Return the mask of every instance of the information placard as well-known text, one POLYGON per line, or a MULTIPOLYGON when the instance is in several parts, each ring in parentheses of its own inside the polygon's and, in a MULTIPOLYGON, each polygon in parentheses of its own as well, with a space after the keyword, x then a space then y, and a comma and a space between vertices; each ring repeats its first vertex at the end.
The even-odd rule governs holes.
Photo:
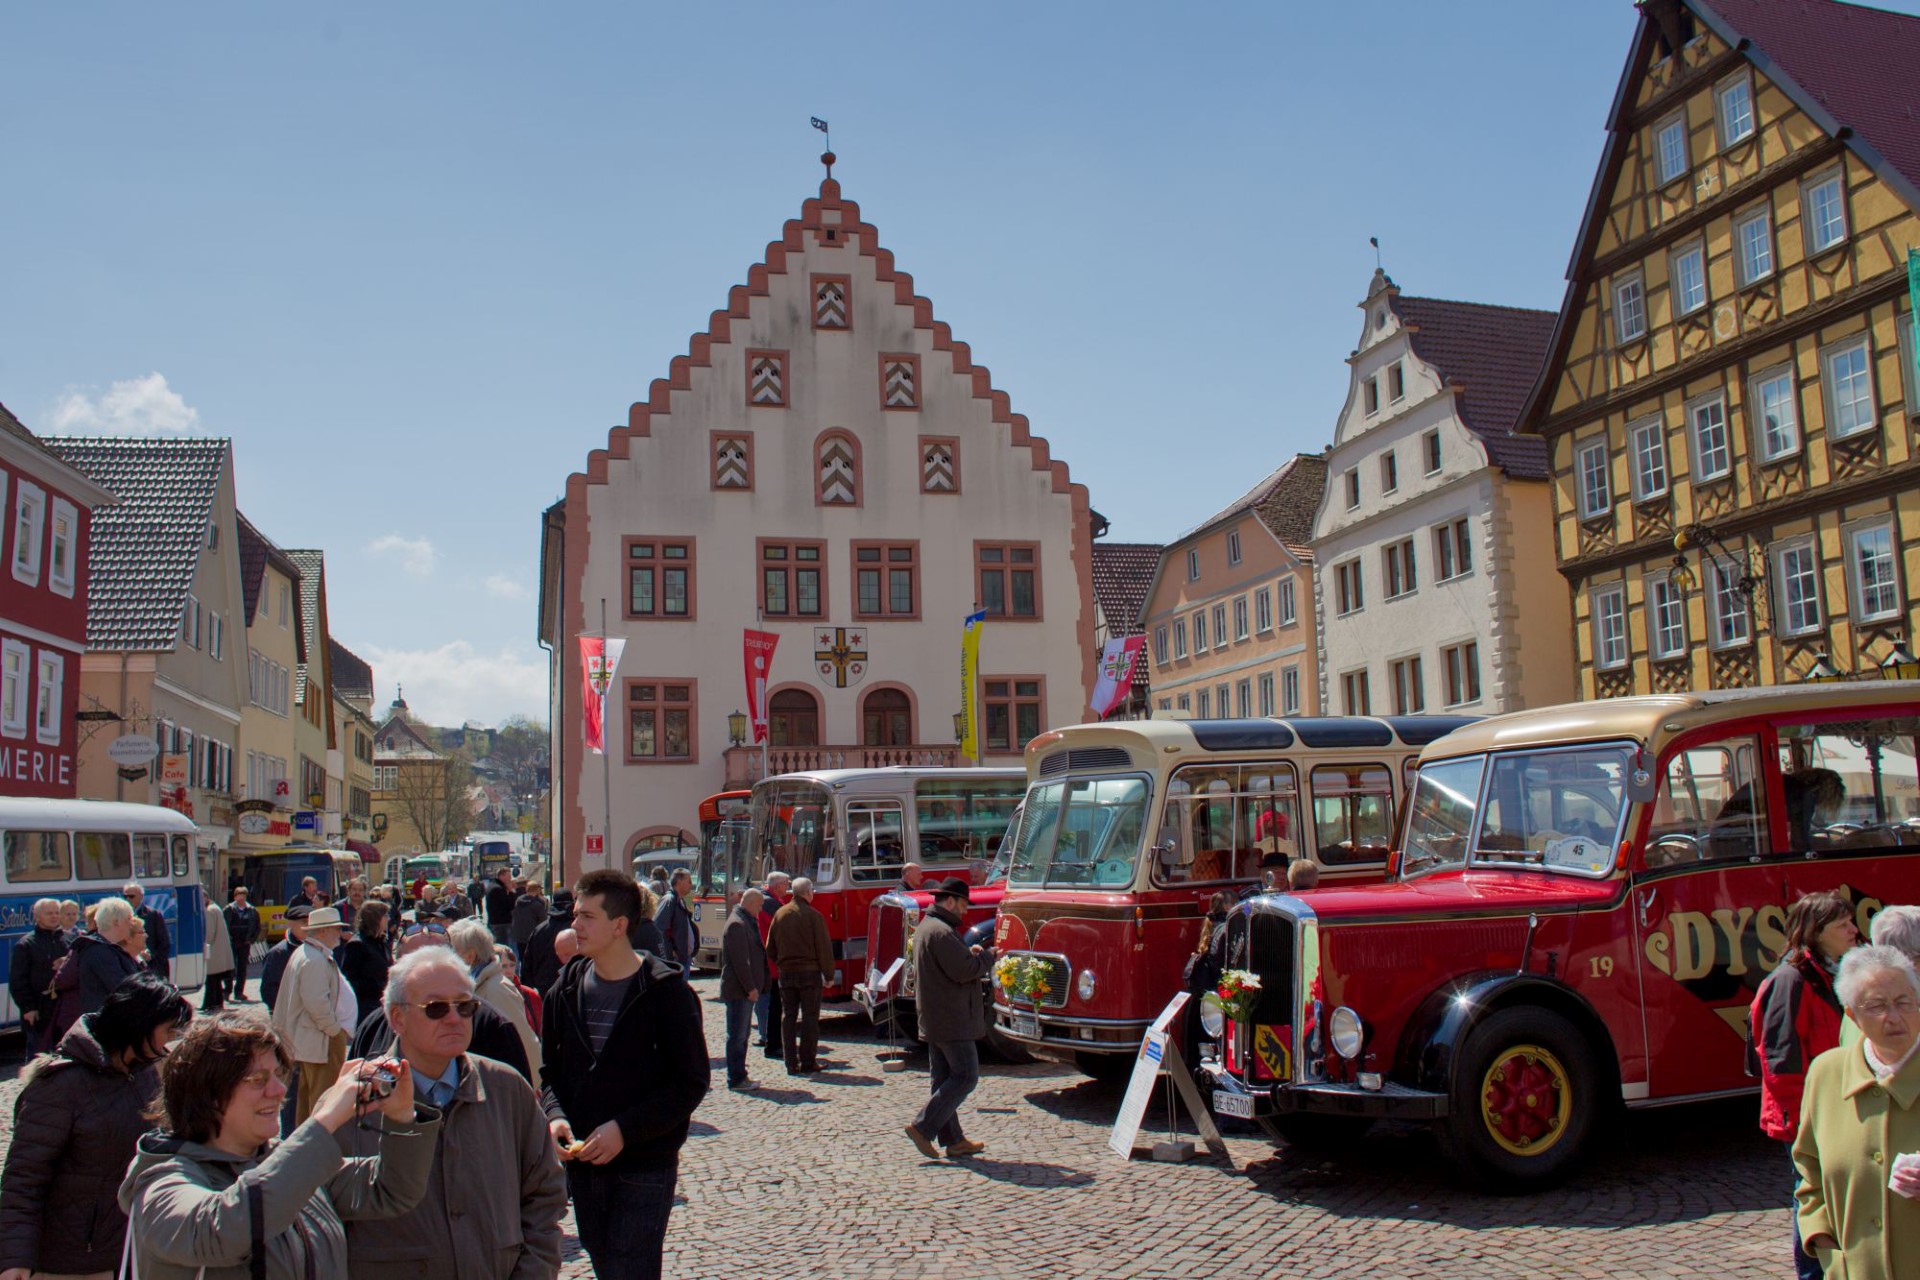
POLYGON ((1144 1038, 1109 1141, 1109 1147, 1124 1158, 1130 1158, 1146 1108, 1159 1075, 1169 1039, 1164 1031, 1149 1030, 1144 1038))

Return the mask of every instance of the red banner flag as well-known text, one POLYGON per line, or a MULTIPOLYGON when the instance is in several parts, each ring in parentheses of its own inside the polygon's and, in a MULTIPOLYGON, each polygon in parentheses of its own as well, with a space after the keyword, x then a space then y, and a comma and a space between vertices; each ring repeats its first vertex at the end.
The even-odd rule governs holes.
POLYGON ((607 690, 611 684, 625 641, 595 636, 583 636, 579 638, 582 666, 582 717, 584 745, 593 753, 605 753, 605 721, 604 712, 607 690))
POLYGON ((1146 641, 1144 635, 1108 640, 1098 665, 1096 685, 1091 700, 1091 709, 1096 717, 1103 719, 1115 709, 1125 703, 1131 692, 1133 669, 1146 641))
POLYGON ((772 661, 779 638, 777 634, 748 629, 743 632, 743 654, 749 715, 752 728, 752 742, 764 742, 768 736, 766 691, 768 686, 772 661))

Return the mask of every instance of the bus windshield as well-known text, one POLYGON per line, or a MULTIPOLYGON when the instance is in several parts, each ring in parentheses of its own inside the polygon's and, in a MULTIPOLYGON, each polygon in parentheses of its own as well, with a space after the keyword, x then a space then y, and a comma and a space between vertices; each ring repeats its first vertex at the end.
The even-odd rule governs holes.
POLYGON ((1018 839, 1010 867, 1010 882, 1015 885, 1087 886, 1117 888, 1131 884, 1145 824, 1150 788, 1146 779, 1138 777, 1072 778, 1035 785, 1028 793, 1018 839))
POLYGON ((753 878, 760 880, 773 871, 819 879, 831 878, 835 844, 832 798, 822 784, 802 780, 774 780, 755 788, 751 810, 753 878))
POLYGON ((1441 761, 1421 767, 1416 777, 1403 840, 1402 875, 1414 875, 1465 864, 1468 837, 1475 814, 1485 762, 1484 755, 1441 761))
POLYGON ((1633 752, 1627 745, 1611 745, 1503 753, 1493 757, 1488 768, 1483 809, 1472 855, 1476 863, 1536 865, 1552 870, 1600 875, 1610 869, 1625 809, 1625 779, 1633 752))
POLYGON ((745 814, 710 823, 703 823, 703 835, 699 858, 694 871, 694 893, 705 896, 726 896, 737 887, 744 887, 745 862, 750 824, 745 814))

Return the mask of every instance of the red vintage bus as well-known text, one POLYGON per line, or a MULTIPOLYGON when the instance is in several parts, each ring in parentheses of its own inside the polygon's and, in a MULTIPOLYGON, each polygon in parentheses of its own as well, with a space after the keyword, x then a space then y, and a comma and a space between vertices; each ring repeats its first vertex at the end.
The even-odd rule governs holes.
POLYGON ((747 884, 745 877, 745 840, 751 791, 742 789, 717 793, 701 801, 698 812, 700 847, 693 869, 693 912, 698 931, 698 947, 694 963, 696 969, 719 970, 721 941, 727 917, 747 884))
POLYGON ((1261 990, 1242 1020, 1208 1008, 1202 1018, 1223 1049, 1214 1067, 1216 1111, 1252 1118, 1291 1142, 1350 1141, 1380 1116, 1434 1123, 1451 1157, 1482 1182, 1498 1187, 1539 1187, 1566 1175, 1613 1112, 1746 1093, 1757 1087, 1744 1071, 1747 1010, 1760 981, 1782 959, 1786 907, 1807 892, 1841 889, 1855 902, 1861 931, 1883 903, 1920 899, 1920 683, 1874 681, 1612 699, 1503 715, 1454 732, 1425 751, 1399 830, 1392 882, 1252 898, 1228 919, 1228 966, 1258 974, 1261 990))
POLYGON ((814 906, 825 915, 839 964, 823 994, 825 1002, 851 1010, 854 984, 867 974, 867 930, 872 900, 901 886, 904 864, 917 862, 934 881, 961 875, 976 885, 984 881, 1000 838, 1027 785, 1023 769, 914 767, 804 771, 761 780, 752 790, 748 844, 752 883, 759 884, 774 870, 814 880, 814 906))
POLYGON ((1255 885, 1270 855, 1313 860, 1329 883, 1377 881, 1385 876, 1394 809, 1422 746, 1471 721, 1464 717, 1418 716, 1220 720, 1157 720, 1072 726, 1041 734, 1026 749, 1029 789, 995 935, 1001 955, 1033 956, 1049 968, 1047 992, 1036 1007, 996 991, 994 1020, 1001 1031, 1048 1057, 1069 1059, 1094 1076, 1126 1073, 1148 1025, 1178 990, 1210 896, 1255 885))

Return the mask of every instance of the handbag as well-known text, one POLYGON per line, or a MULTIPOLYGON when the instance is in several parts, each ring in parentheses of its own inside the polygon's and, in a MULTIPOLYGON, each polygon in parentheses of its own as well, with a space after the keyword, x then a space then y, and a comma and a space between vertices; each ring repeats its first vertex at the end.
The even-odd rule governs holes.
MULTIPOLYGON (((250 1273, 253 1280, 266 1280, 266 1254, 264 1234, 264 1191, 256 1184, 249 1184, 247 1191, 247 1201, 250 1223, 250 1273)), ((129 1217, 116 1280, 139 1280, 139 1259, 134 1218, 140 1208, 137 1201, 129 1217)), ((196 1271, 196 1280, 204 1280, 207 1268, 203 1265, 196 1271)))

